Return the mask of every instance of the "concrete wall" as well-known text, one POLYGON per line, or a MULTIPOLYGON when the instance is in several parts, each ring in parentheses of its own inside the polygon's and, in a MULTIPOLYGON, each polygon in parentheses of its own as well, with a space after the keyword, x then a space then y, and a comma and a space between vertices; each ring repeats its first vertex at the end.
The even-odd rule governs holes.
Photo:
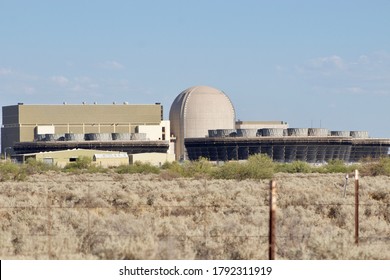
POLYGON ((19 106, 17 105, 13 105, 15 106, 6 106, 2 108, 2 120, 3 124, 18 124, 19 122, 19 106))
MULTIPOLYGON (((16 140, 20 139, 20 129, 17 127, 12 127, 6 128, 2 127, 1 130, 1 153, 4 154, 5 150, 6 149, 8 149, 13 146, 15 142, 19 142, 16 140)), ((7 154, 9 151, 7 150, 7 154)))
POLYGON ((76 124, 85 123, 93 124, 124 123, 159 123, 161 120, 161 105, 17 105, 19 108, 19 122, 23 124, 37 124, 41 123, 58 124, 76 124))
POLYGON ((142 133, 146 134, 146 139, 149 140, 155 141, 156 140, 162 140, 162 127, 159 125, 141 125, 143 126, 138 126, 136 129, 136 133, 138 133, 142 134, 142 133))
POLYGON ((139 133, 145 133, 148 140, 154 141, 161 140, 165 140, 169 141, 170 139, 170 121, 165 120, 167 121, 161 121, 159 125, 141 125, 136 128, 136 132, 139 133))
POLYGON ((175 161, 175 155, 173 154, 159 153, 143 153, 139 154, 133 154, 129 155, 129 160, 130 164, 133 164, 138 161, 144 163, 149 163, 156 166, 160 166, 164 164, 166 162, 171 162, 175 161))

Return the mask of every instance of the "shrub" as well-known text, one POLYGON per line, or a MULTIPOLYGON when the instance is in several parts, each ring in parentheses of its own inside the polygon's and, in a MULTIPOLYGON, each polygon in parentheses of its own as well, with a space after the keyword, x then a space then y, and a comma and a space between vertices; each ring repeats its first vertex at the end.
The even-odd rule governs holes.
POLYGON ((32 158, 28 158, 25 164, 21 166, 21 169, 25 170, 25 172, 29 175, 43 173, 51 170, 55 170, 56 171, 60 169, 56 166, 44 163, 43 161, 37 161, 36 159, 32 158))
POLYGON ((20 165, 7 161, 3 163, 0 163, 0 181, 14 180, 18 181, 22 181, 26 179, 27 175, 25 171, 20 166, 20 165))
POLYGON ((275 164, 270 157, 264 154, 257 154, 255 155, 249 156, 248 160, 245 164, 245 171, 247 174, 248 178, 259 179, 269 179, 273 177, 275 170, 275 164))
POLYGON ((349 171, 347 166, 346 165, 342 160, 330 160, 326 166, 326 169, 328 173, 345 173, 349 171))
POLYGON ((277 172, 296 173, 310 173, 314 170, 313 169, 307 162, 299 161, 293 161, 295 162, 280 164, 276 165, 276 168, 277 172))
POLYGON ((325 165, 318 168, 317 171, 320 173, 347 173, 352 171, 355 167, 353 166, 348 166, 341 160, 331 160, 325 165))
POLYGON ((212 173, 214 178, 221 179, 234 179, 238 180, 253 179, 268 179, 273 177, 275 170, 275 163, 267 155, 261 154, 256 154, 249 157, 247 161, 242 163, 235 161, 225 163, 224 165, 220 166, 212 173))
POLYGON ((64 167, 63 171, 67 172, 78 173, 82 173, 80 172, 87 173, 107 173, 108 169, 100 166, 96 166, 96 165, 92 163, 92 159, 90 157, 82 156, 78 158, 77 159, 77 160, 68 164, 64 167))
POLYGON ((185 162, 183 166, 184 176, 187 177, 193 177, 198 178, 209 177, 212 175, 213 171, 213 164, 209 162, 209 160, 202 157, 195 161, 193 161, 185 162))
POLYGON ((379 161, 373 161, 369 162, 369 161, 364 162, 361 168, 360 167, 362 175, 375 176, 381 175, 390 176, 390 158, 380 158, 379 161))
POLYGON ((215 168, 213 164, 206 158, 201 158, 195 161, 187 161, 182 164, 178 162, 170 162, 172 163, 167 162, 163 164, 161 168, 166 172, 163 173, 169 174, 169 177, 186 177, 205 178, 212 177, 215 168))
POLYGON ((214 178, 221 179, 227 179, 227 180, 231 179, 240 180, 244 179, 243 176, 244 172, 244 168, 243 164, 236 161, 231 161, 233 162, 227 162, 221 166, 220 166, 214 171, 213 176, 214 178))
POLYGON ((173 172, 169 170, 162 170, 159 177, 161 180, 165 180, 169 181, 170 180, 174 180, 181 177, 183 176, 178 173, 173 172))
POLYGON ((154 166, 149 163, 142 163, 138 161, 137 160, 134 164, 130 165, 122 165, 114 169, 116 173, 121 174, 136 174, 134 173, 148 174, 152 173, 154 174, 158 174, 160 173, 160 169, 158 167, 154 166))
POLYGON ((172 176, 180 177, 184 176, 184 167, 179 162, 175 161, 173 162, 165 162, 161 167, 161 169, 166 171, 166 173, 172 174, 172 176))
POLYGON ((88 157, 84 156, 80 156, 82 157, 78 157, 75 162, 72 162, 68 164, 64 167, 65 170, 82 169, 87 169, 91 166, 92 162, 92 159, 88 157))

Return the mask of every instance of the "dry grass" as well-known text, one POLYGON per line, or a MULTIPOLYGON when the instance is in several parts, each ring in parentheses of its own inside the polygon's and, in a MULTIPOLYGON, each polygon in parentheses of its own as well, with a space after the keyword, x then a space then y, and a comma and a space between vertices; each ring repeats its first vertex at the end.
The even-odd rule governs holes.
MULTIPOLYGON (((268 255, 268 180, 219 180, 167 177, 165 173, 158 175, 120 174, 73 174, 51 171, 47 173, 29 176, 25 182, 13 181, 0 182, 0 259, 225 259, 266 259, 268 255)), ((343 199, 344 174, 291 174, 279 173, 275 175, 278 185, 277 259, 390 259, 390 239, 379 239, 390 236, 390 176, 362 177, 360 181, 361 188, 360 227, 361 245, 354 246, 354 210, 353 181, 348 184, 347 197, 343 199)))

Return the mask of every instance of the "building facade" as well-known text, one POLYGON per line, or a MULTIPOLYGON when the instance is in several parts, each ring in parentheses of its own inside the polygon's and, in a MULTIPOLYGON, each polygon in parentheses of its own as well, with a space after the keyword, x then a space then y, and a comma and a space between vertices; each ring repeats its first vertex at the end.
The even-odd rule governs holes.
POLYGON ((66 104, 62 105, 27 105, 21 104, 10 106, 6 106, 2 108, 3 124, 1 130, 1 152, 4 153, 8 149, 12 149, 16 143, 39 141, 42 136, 49 135, 53 135, 53 138, 59 135, 70 134, 75 135, 125 133, 126 134, 136 133, 138 127, 153 125, 156 126, 161 126, 163 112, 163 108, 161 104, 158 103, 149 105, 136 105, 122 104, 102 105, 94 104, 70 105, 66 104))
POLYGON ((46 152, 32 153, 28 154, 14 155, 13 158, 16 162, 23 163, 30 159, 43 162, 49 165, 53 165, 62 168, 71 163, 76 162, 78 158, 85 157, 91 159, 91 163, 97 166, 106 167, 114 167, 122 165, 129 165, 129 157, 127 153, 111 151, 107 151, 84 149, 73 149, 71 150, 67 150, 46 152))

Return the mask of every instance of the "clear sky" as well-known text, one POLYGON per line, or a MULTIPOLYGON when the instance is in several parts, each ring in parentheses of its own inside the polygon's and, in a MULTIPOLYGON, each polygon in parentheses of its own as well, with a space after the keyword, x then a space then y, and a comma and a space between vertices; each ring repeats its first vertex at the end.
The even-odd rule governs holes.
POLYGON ((390 137, 390 1, 328 0, 321 1, 211 0, 137 0, 108 0, 104 1, 68 0, 64 1, 42 0, 0 0, 0 106, 13 105, 19 102, 27 104, 62 104, 65 100, 68 104, 127 102, 137 104, 161 102, 164 106, 166 119, 173 99, 183 90, 194 85, 209 85, 223 90, 232 100, 239 120, 286 120, 291 127, 323 127, 333 130, 368 130, 372 137, 390 137))

